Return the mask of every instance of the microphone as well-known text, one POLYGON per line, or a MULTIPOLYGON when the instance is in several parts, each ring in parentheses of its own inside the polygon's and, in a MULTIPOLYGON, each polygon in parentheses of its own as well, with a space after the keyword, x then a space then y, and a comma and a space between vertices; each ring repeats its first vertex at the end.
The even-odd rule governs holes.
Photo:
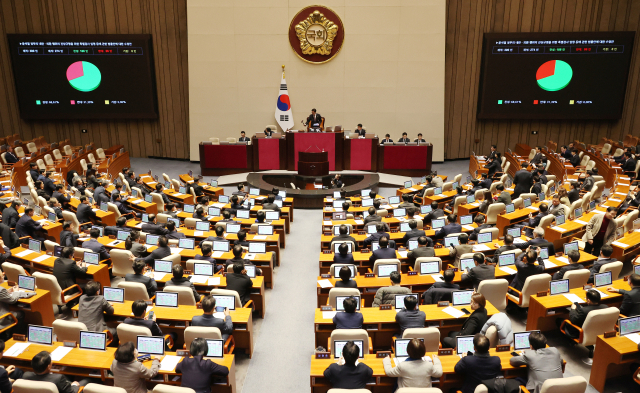
MULTIPOLYGON (((311 146, 309 146, 305 151, 305 152, 309 150, 311 146)), ((317 146, 316 145, 316 147, 317 147, 317 146)))
POLYGON ((316 144, 316 148, 320 151, 321 150, 316 144))

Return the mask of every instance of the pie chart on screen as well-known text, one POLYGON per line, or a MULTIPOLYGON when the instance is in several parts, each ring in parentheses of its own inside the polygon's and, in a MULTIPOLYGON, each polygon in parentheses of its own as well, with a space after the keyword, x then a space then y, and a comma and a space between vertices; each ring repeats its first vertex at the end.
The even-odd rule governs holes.
POLYGON ((86 61, 78 61, 71 64, 66 71, 66 75, 69 82, 74 89, 84 92, 89 92, 98 88, 101 82, 101 71, 93 64, 86 61))
POLYGON ((537 82, 540 88, 547 91, 557 91, 566 87, 571 81, 573 74, 573 70, 569 64, 560 60, 552 60, 544 63, 537 69, 536 76, 537 82))

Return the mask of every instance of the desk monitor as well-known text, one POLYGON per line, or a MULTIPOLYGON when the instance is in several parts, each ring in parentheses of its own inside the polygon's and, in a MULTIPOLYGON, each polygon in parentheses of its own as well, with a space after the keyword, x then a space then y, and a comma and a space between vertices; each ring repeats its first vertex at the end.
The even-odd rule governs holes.
POLYGON ((456 235, 454 236, 449 236, 444 238, 444 243, 445 247, 460 245, 459 244, 458 236, 456 235))
POLYGON ((118 230, 117 233, 117 240, 122 241, 126 241, 130 235, 130 233, 131 232, 118 230))
POLYGON ((35 343, 48 345, 52 345, 53 339, 53 328, 44 326, 32 325, 28 325, 28 341, 35 343))
POLYGON ((210 186, 213 187, 218 187, 218 181, 216 180, 211 180, 210 182, 210 186))
POLYGON ((179 238, 178 248, 180 248, 192 250, 195 248, 195 239, 191 238, 181 238, 180 240, 179 238))
POLYGON ((228 252, 229 250, 230 245, 229 241, 213 241, 212 244, 212 249, 213 251, 217 251, 228 252))
POLYGON ((250 188, 249 190, 249 194, 253 196, 259 196, 260 194, 260 189, 258 188, 250 188))
POLYGON ((578 251, 579 251, 579 245, 577 241, 573 241, 575 242, 566 243, 563 245, 564 249, 564 255, 568 255, 569 252, 573 250, 578 251))
POLYGON ((88 264, 94 265, 98 265, 100 260, 100 254, 91 252, 85 252, 84 255, 84 261, 88 264))
POLYGON ((194 263, 193 266, 193 274, 195 275, 208 276, 212 276, 214 272, 214 264, 210 263, 194 263))
POLYGON ((477 236, 477 242, 480 244, 486 243, 490 243, 492 240, 492 233, 490 232, 487 232, 483 233, 479 233, 477 236))
POLYGON ((220 339, 206 339, 208 349, 206 357, 219 358, 224 358, 224 340, 220 339))
POLYGON ((341 198, 341 194, 340 191, 333 191, 333 198, 335 199, 339 199, 341 198))
POLYGON ((105 351, 106 349, 106 344, 107 340, 106 333, 100 332, 84 331, 80 331, 79 349, 84 349, 105 351))
POLYGON ((210 223, 207 221, 196 221, 195 230, 200 231, 209 231, 210 229, 210 223))
POLYGON ((538 200, 540 201, 544 201, 546 196, 544 192, 542 192, 538 194, 538 200))
POLYGON ((515 254, 513 253, 503 253, 498 256, 498 263, 499 267, 515 265, 515 254))
POLYGON ((530 207, 532 204, 532 202, 530 198, 525 198, 523 201, 523 206, 526 208, 530 207))
POLYGON ((411 188, 413 184, 412 181, 413 180, 409 180, 404 182, 404 188, 406 189, 411 188))
POLYGON ((155 301, 156 306, 161 307, 171 307, 178 308, 178 292, 171 292, 157 291, 155 301))
POLYGON ((145 243, 148 245, 157 245, 160 237, 159 235, 147 235, 146 238, 145 243))
POLYGON ((138 198, 138 191, 134 189, 132 189, 132 197, 137 198, 138 198))
POLYGON ((248 277, 251 278, 256 278, 256 266, 254 265, 244 265, 245 270, 248 277))
POLYGON ((452 187, 452 189, 457 189, 458 185, 459 187, 459 182, 453 182, 452 187))
POLYGON ((354 297, 356 299, 357 303, 356 310, 360 311, 361 301, 361 296, 336 296, 336 310, 339 311, 344 311, 344 304, 343 306, 344 300, 345 300, 350 297, 354 297))
POLYGON ((62 252, 64 248, 63 246, 54 246, 53 256, 57 257, 61 257, 62 253, 62 252))
POLYGON ((393 210, 394 217, 404 217, 406 214, 406 209, 404 208, 397 208, 393 210))
POLYGON ((100 226, 92 226, 91 229, 97 229, 100 233, 99 235, 100 237, 104 236, 104 228, 100 226))
POLYGON ((212 295, 216 300, 216 307, 220 307, 229 309, 231 312, 231 310, 235 310, 236 303, 235 302, 235 296, 221 295, 212 295))
POLYGON ((550 281, 550 295, 555 295, 565 293, 569 293, 569 279, 563 279, 559 280, 554 280, 550 281))
MULTIPOLYGON (((340 235, 340 225, 334 225, 333 228, 333 234, 336 236, 340 235)), ((346 226, 347 230, 347 234, 350 234, 350 227, 348 226, 346 226)))
MULTIPOLYGON (((417 248, 418 246, 419 245, 417 240, 409 240, 407 246, 410 251, 411 251, 417 248)), ((638 266, 640 266, 639 264, 638 266)))
POLYGON ((514 350, 516 351, 521 350, 530 349, 529 336, 530 334, 534 332, 538 333, 541 331, 537 330, 531 330, 533 331, 529 331, 513 333, 514 350))
POLYGON ((280 208, 284 207, 283 206, 283 200, 275 200, 274 202, 276 205, 277 206, 280 208))
POLYGON ((407 232, 411 230, 411 229, 408 222, 402 222, 400 225, 400 231, 403 232, 407 232))
POLYGON ((420 214, 426 214, 431 212, 432 210, 431 206, 429 205, 422 205, 421 208, 420 214))
MULTIPOLYGON (((401 358, 408 357, 407 347, 409 343, 412 339, 405 339, 399 338, 395 340, 394 345, 394 350, 395 348, 394 354, 396 358, 401 358)), ((424 342, 424 338, 420 338, 420 340, 424 342)))
POLYGON ((561 214, 555 217, 555 225, 558 226, 564 224, 566 220, 566 216, 563 214, 561 214))
POLYGON ((186 213, 193 213, 195 210, 195 205, 191 204, 184 204, 183 211, 186 213))
POLYGON ((372 224, 367 226, 367 232, 368 234, 372 234, 377 233, 376 224, 372 224))
POLYGON ((104 212, 108 212, 108 206, 107 202, 102 202, 100 205, 100 210, 102 210, 104 212))
POLYGON ((465 215, 460 217, 460 224, 463 225, 469 225, 473 223, 473 216, 471 215, 465 215))
POLYGON ((634 317, 623 318, 619 318, 618 322, 620 336, 636 333, 640 333, 640 316, 632 316, 634 317))
POLYGON ((378 277, 389 277, 392 272, 398 271, 398 265, 396 264, 379 264, 378 267, 378 277))
POLYGON ((388 203, 391 205, 396 204, 400 204, 400 197, 398 196, 390 196, 388 199, 388 203))
POLYGON ((164 353, 165 344, 163 336, 137 336, 137 349, 140 354, 145 354, 158 355, 162 356, 164 353))
POLYGON ((184 186, 180 186, 178 190, 180 194, 187 194, 187 188, 184 186))
POLYGON ((438 229, 444 226, 445 224, 445 219, 438 218, 440 219, 433 219, 431 225, 433 229, 438 229))
POLYGON ((460 260, 460 265, 461 271, 471 270, 472 268, 476 267, 475 262, 473 258, 466 258, 460 260))
POLYGON ((362 219, 364 220, 365 218, 369 216, 368 210, 367 212, 366 210, 362 212, 362 219))
POLYGON ((474 347, 473 340, 474 336, 457 336, 456 339, 456 354, 460 355, 461 354, 465 354, 469 352, 475 353, 474 352, 474 347))
POLYGON ((142 222, 148 223, 149 222, 149 218, 147 213, 143 213, 141 218, 142 222))
POLYGON ((373 206, 374 200, 374 199, 369 198, 367 199, 362 199, 362 207, 369 207, 373 206))
POLYGON ((603 273, 597 273, 594 275, 594 279, 595 287, 607 286, 612 284, 612 274, 611 270, 603 273))
POLYGON ((474 203, 475 201, 475 195, 468 195, 466 198, 467 203, 474 203))
POLYGON ((591 210, 595 209, 596 205, 596 201, 590 201, 589 206, 589 210, 591 210))
POLYGON ((440 187, 436 187, 434 190, 434 195, 438 195, 442 194, 442 188, 440 187))
POLYGON ((411 296, 415 296, 418 302, 416 306, 416 308, 419 303, 420 295, 416 293, 411 293, 409 294, 396 294, 395 297, 395 309, 403 309, 404 307, 404 299, 407 297, 411 296))
POLYGON ((576 208, 574 211, 574 218, 577 219, 581 217, 583 213, 583 209, 580 207, 581 208, 576 208))
POLYGON ((519 238, 521 235, 521 229, 519 228, 510 228, 508 229, 507 230, 507 234, 510 235, 515 238, 519 238))
POLYGON ((229 201, 230 197, 225 195, 220 195, 218 199, 219 204, 220 203, 224 203, 225 204, 229 203, 229 201))
POLYGON ((334 357, 335 359, 339 359, 342 355, 342 351, 344 347, 349 341, 353 341, 355 345, 356 345, 360 348, 359 354, 359 358, 364 358, 363 345, 364 345, 363 340, 335 340, 333 341, 334 349, 334 357))
POLYGON ((166 187, 164 188, 171 189, 171 185, 172 186, 170 181, 165 181, 164 186, 166 187))
POLYGON ((29 243, 28 246, 29 250, 39 253, 41 252, 41 242, 37 240, 31 239, 29 239, 29 243))
POLYGON ((332 220, 337 221, 342 221, 346 220, 346 212, 335 212, 333 213, 332 214, 332 220))
POLYGON ((40 206, 35 206, 33 207, 34 211, 34 212, 36 216, 40 216, 42 211, 42 210, 40 206))
POLYGON ((264 242, 251 242, 249 243, 248 252, 251 253, 266 253, 266 243, 264 242))
POLYGON ((453 306, 468 305, 470 304, 472 295, 473 295, 474 291, 472 290, 458 290, 452 292, 452 300, 453 306))
POLYGON ((472 176, 467 176, 466 180, 466 184, 471 183, 472 179, 472 176))
MULTIPOLYGON (((339 248, 342 243, 333 243, 333 252, 336 254, 340 253, 339 252, 339 248)), ((348 249, 348 253, 352 253, 353 252, 352 247, 352 243, 344 243, 347 245, 348 249)))
POLYGON ((231 223, 227 223, 226 228, 226 232, 232 234, 238 233, 241 229, 241 224, 231 223))
POLYGON ((274 227, 270 225, 259 225, 258 228, 258 235, 273 235, 274 233, 274 227))
POLYGON ((420 273, 421 275, 434 274, 438 274, 440 271, 440 262, 438 261, 428 261, 426 262, 420 262, 420 273))
POLYGON ((549 255, 548 248, 546 247, 540 247, 540 252, 538 256, 540 258, 544 260, 545 260, 549 259, 549 255))
POLYGON ((236 211, 236 218, 245 219, 251 218, 250 217, 250 211, 245 209, 240 209, 236 211))
POLYGON ((515 207, 513 203, 506 205, 506 214, 509 214, 514 212, 515 211, 515 207))
POLYGON ((20 289, 25 289, 30 291, 34 291, 35 289, 35 277, 23 275, 19 275, 18 280, 18 285, 20 289))
POLYGON ((265 214, 265 220, 268 221, 276 221, 280 219, 280 212, 276 211, 266 211, 265 214))
POLYGON ((639 274, 640 276, 640 264, 636 265, 634 265, 634 272, 635 274, 639 274))
POLYGON ((213 206, 208 208, 208 215, 213 216, 215 217, 220 216, 221 212, 219 207, 213 207, 213 206))
POLYGON ((53 222, 53 223, 57 222, 57 217, 55 213, 51 212, 49 212, 48 215, 48 221, 53 222))
POLYGON ((171 261, 159 260, 155 260, 154 263, 154 268, 155 272, 167 273, 171 273, 172 271, 173 262, 171 261))
POLYGON ((153 203, 153 199, 152 195, 148 194, 144 197, 145 202, 149 203, 153 203))
POLYGON ((124 303, 124 288, 104 287, 103 290, 103 295, 106 300, 111 302, 124 303))
POLYGON ((342 209, 342 205, 344 201, 345 200, 334 200, 332 204, 333 208, 336 209, 342 209))

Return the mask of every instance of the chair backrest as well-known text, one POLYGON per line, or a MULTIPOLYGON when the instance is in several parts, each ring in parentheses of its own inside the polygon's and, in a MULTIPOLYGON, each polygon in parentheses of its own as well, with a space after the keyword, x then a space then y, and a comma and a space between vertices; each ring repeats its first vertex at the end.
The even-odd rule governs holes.
MULTIPOLYGON (((185 217, 184 223, 185 227, 190 228, 195 228, 197 222, 202 220, 195 218, 191 217, 187 217, 186 219, 185 217)), ((225 224, 224 222, 225 226, 226 228, 226 223, 225 224)), ((219 223, 222 224, 224 224, 223 223, 219 223)))
POLYGON ((551 223, 555 220, 555 216, 551 214, 547 214, 546 216, 542 217, 542 218, 539 223, 538 227, 543 228, 549 227, 551 223))
POLYGON ((44 157, 45 164, 48 166, 54 166, 55 164, 51 155, 50 154, 46 154, 44 157))
POLYGON ((618 261, 614 262, 608 263, 602 266, 601 265, 600 272, 598 273, 603 273, 609 271, 613 272, 612 273, 612 280, 617 280, 624 264, 620 261, 618 261))
POLYGON ((63 148, 64 152, 65 150, 65 155, 71 156, 73 153, 73 151, 70 145, 65 145, 63 148))
POLYGON ((574 270, 571 270, 564 273, 563 279, 569 279, 569 288, 572 289, 579 288, 583 288, 587 282, 590 276, 590 269, 578 269, 574 270))
POLYGON ((333 356, 334 352, 334 341, 339 340, 363 340, 363 351, 365 355, 369 353, 369 339, 368 332, 363 329, 334 329, 331 334, 330 339, 330 346, 329 350, 333 356))
POLYGON ((439 348, 440 342, 440 332, 438 328, 408 328, 404 330, 402 338, 406 339, 409 338, 423 338, 425 346, 427 352, 437 352, 439 348))
POLYGON ((453 189, 453 182, 444 182, 442 188, 442 192, 449 191, 453 189))
POLYGON ((585 393, 587 387, 587 383, 586 379, 581 376, 574 376, 572 377, 558 378, 546 379, 542 385, 540 389, 540 393, 585 393))
POLYGON ((580 164, 580 166, 587 166, 587 163, 588 165, 590 159, 588 155, 583 155, 581 156, 582 158, 580 164))
POLYGON ((23 266, 9 262, 2 263, 2 268, 6 274, 7 281, 13 281, 17 283, 19 280, 19 275, 27 275, 27 274, 23 266))
POLYGON ((585 346, 596 344, 596 337, 604 333, 615 329, 615 325, 619 317, 620 313, 619 309, 615 306, 589 312, 582 327, 584 333, 583 336, 583 340, 581 344, 585 346))
POLYGON ((151 192, 153 204, 154 203, 156 203, 158 211, 164 211, 164 202, 162 197, 159 193, 151 192))
POLYGON ((521 307, 528 307, 530 298, 531 296, 535 296, 538 292, 547 291, 551 280, 551 275, 545 273, 534 275, 528 277, 525 281, 522 291, 522 298, 523 296, 521 307))
POLYGON ((388 215, 388 211, 385 209, 380 209, 376 211, 376 215, 380 216, 381 217, 387 217, 388 215))
POLYGON ((536 153, 535 149, 532 148, 530 151, 528 158, 528 160, 530 160, 534 158, 536 153))
POLYGON ((121 215, 121 214, 118 208, 114 203, 108 202, 107 203, 108 211, 113 212, 115 216, 115 219, 119 218, 121 215))
POLYGON ((97 150, 96 148, 96 153, 98 157, 98 158, 102 160, 106 158, 106 156, 103 148, 98 148, 97 150))
POLYGON ((489 228, 481 229, 479 233, 491 233, 492 235, 492 240, 494 240, 498 239, 499 235, 499 228, 495 227, 491 228, 489 228))
POLYGON ((126 342, 131 341, 137 349, 137 336, 152 336, 150 329, 142 326, 131 325, 131 324, 120 323, 117 327, 117 332, 118 338, 122 343, 126 342))
POLYGON ((517 197, 519 198, 512 199, 512 203, 513 203, 515 209, 519 209, 520 207, 524 207, 524 201, 522 197, 517 197))
POLYGON ((81 168, 86 172, 88 168, 87 164, 85 159, 81 159, 80 162, 81 168))
POLYGON ((89 153, 87 157, 92 164, 96 164, 96 160, 94 155, 92 154, 94 153, 89 153))
POLYGON ((63 158, 63 157, 59 149, 54 149, 53 152, 53 156, 55 159, 56 160, 62 160, 63 158))
POLYGON ((116 285, 120 288, 124 288, 124 300, 130 301, 143 300, 150 300, 147 290, 143 283, 122 281, 116 285))
POLYGON ((454 201, 454 205, 452 210, 453 214, 458 214, 458 206, 461 204, 466 204, 466 196, 458 196, 460 197, 456 197, 454 201))
POLYGON ((345 288, 339 287, 341 288, 331 288, 329 292, 329 298, 328 303, 332 308, 336 309, 336 296, 361 296, 360 291, 356 288, 345 288))
POLYGON ((239 295, 237 291, 224 289, 215 288, 210 291, 211 296, 212 295, 233 296, 234 296, 236 300, 235 304, 237 309, 238 308, 242 307, 242 302, 239 295))
POLYGON ((57 279, 52 274, 48 274, 40 272, 34 272, 32 276, 36 278, 36 284, 38 288, 48 290, 51 294, 52 303, 61 306, 65 304, 62 300, 61 296, 62 294, 62 290, 58 283, 57 279))
POLYGON ((22 147, 18 146, 19 147, 15 147, 14 151, 17 157, 19 158, 23 158, 25 157, 25 153, 22 147))
POLYGON ((132 263, 129 258, 133 254, 128 250, 123 250, 114 248, 110 252, 111 259, 112 263, 112 273, 114 276, 123 277, 127 274, 133 274, 135 273, 132 267, 132 263))
POLYGON ((30 142, 28 143, 27 144, 27 148, 30 153, 33 153, 37 152, 37 147, 35 143, 34 142, 30 142))
POLYGON ((497 328, 496 328, 494 324, 487 329, 485 336, 489 339, 491 348, 495 348, 499 340, 497 328))
POLYGON ((507 304, 506 301, 506 296, 509 284, 509 282, 505 279, 492 279, 488 280, 482 280, 479 284, 477 292, 483 294, 486 300, 499 310, 504 310, 507 304))
POLYGON ((583 212, 586 212, 588 210, 590 201, 593 194, 592 192, 588 192, 584 194, 582 198, 582 206, 583 212))
POLYGON ((155 393, 196 393, 194 389, 189 388, 181 387, 170 385, 157 384, 154 388, 152 392, 155 393))
POLYGON ((236 143, 237 141, 237 139, 233 137, 227 137, 226 140, 230 143, 236 143))
POLYGON ((78 258, 82 260, 85 252, 92 252, 92 250, 90 249, 79 247, 74 247, 74 258, 78 258))
POLYGON ((413 267, 414 271, 419 272, 420 270, 420 264, 423 262, 435 262, 435 261, 439 262, 438 269, 440 271, 442 271, 442 262, 441 258, 437 257, 420 257, 418 258, 417 258, 413 267))
POLYGON ((84 393, 127 393, 125 389, 117 387, 102 385, 103 384, 90 383, 85 386, 83 390, 84 393))
POLYGON ((486 222, 488 224, 493 224, 495 225, 497 221, 497 217, 505 208, 505 204, 503 203, 493 203, 488 207, 487 211, 486 222))
POLYGON ((170 182, 171 180, 169 176, 165 173, 162 174, 162 175, 165 182, 168 181, 170 182))
POLYGON ((190 326, 185 329, 184 334, 184 338, 185 344, 187 349, 190 348, 191 343, 195 338, 216 339, 223 339, 222 334, 219 328, 213 327, 194 326, 190 326))
POLYGON ((22 379, 17 379, 13 384, 13 393, 59 393, 57 387, 54 383, 50 382, 35 381, 22 379))
POLYGON ((171 216, 166 214, 160 213, 159 213, 156 215, 157 221, 160 225, 161 222, 163 224, 168 222, 168 218, 172 217, 171 216))
POLYGON ((64 220, 71 223, 71 229, 73 233, 78 234, 79 234, 80 224, 75 213, 69 211, 63 210, 62 212, 64 220))
POLYGON ((502 182, 498 181, 492 183, 489 190, 492 194, 496 192, 498 184, 499 185, 503 185, 502 182))
POLYGON ((174 253, 176 254, 172 254, 161 259, 164 261, 172 261, 172 266, 177 265, 181 263, 181 255, 178 253, 174 253))
POLYGON ((189 287, 175 286, 168 285, 164 287, 164 292, 173 292, 178 293, 178 304, 183 305, 196 306, 196 301, 192 289, 189 287))
POLYGON ((573 217, 575 213, 575 209, 582 207, 583 201, 582 199, 578 199, 571 204, 570 211, 571 216, 573 217))
POLYGON ((353 241, 347 240, 336 240, 331 242, 331 248, 333 251, 334 245, 335 244, 340 244, 344 243, 351 244, 351 249, 354 250, 355 250, 355 245, 353 241))
POLYGON ((66 340, 79 342, 80 331, 86 331, 88 330, 85 324, 81 322, 68 321, 61 319, 56 319, 53 323, 53 333, 57 336, 57 341, 61 342, 66 340))
POLYGON ((175 191, 179 191, 180 187, 180 184, 178 180, 172 178, 171 181, 172 186, 175 191))
POLYGON ((629 231, 633 230, 633 224, 634 220, 638 218, 639 212, 638 210, 633 210, 632 212, 628 214, 624 220, 624 228, 625 232, 629 232, 629 231))
POLYGON ((611 144, 607 143, 605 143, 602 148, 601 150, 601 154, 606 155, 608 155, 611 150, 612 146, 611 144))
POLYGON ((377 277, 378 273, 378 269, 379 265, 384 264, 396 264, 397 266, 397 271, 400 272, 401 270, 401 264, 400 260, 396 259, 379 259, 375 261, 373 268, 373 272, 377 277))

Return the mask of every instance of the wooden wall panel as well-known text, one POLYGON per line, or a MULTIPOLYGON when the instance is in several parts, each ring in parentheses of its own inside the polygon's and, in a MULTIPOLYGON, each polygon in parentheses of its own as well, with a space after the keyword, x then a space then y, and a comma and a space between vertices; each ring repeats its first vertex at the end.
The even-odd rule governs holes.
POLYGON ((490 120, 476 120, 482 49, 482 38, 484 32, 535 32, 612 31, 636 31, 640 23, 640 1, 636 0, 447 0, 446 67, 445 94, 445 159, 466 158, 474 151, 479 154, 487 151, 490 144, 496 143, 500 152, 521 142, 531 145, 543 145, 550 140, 563 144, 575 139, 595 144, 604 136, 617 140, 622 139, 628 134, 640 135, 640 115, 635 114, 640 108, 639 82, 640 78, 640 37, 636 34, 623 114, 619 121, 594 121, 490 120), (530 131, 538 131, 538 135, 532 135, 530 131))
POLYGON ((123 144, 133 157, 159 156, 184 159, 189 157, 187 34, 186 0, 1 0, 0 5, 0 31, 2 38, 0 45, 0 136, 16 133, 26 140, 43 135, 48 141, 57 141, 69 138, 75 146, 94 142, 96 146, 109 147, 116 144, 123 144), (27 121, 20 119, 10 56, 7 45, 6 35, 11 33, 74 34, 152 34, 158 102, 159 119, 155 120, 120 120, 27 121), (90 130, 87 134, 80 133, 83 128, 90 130))

